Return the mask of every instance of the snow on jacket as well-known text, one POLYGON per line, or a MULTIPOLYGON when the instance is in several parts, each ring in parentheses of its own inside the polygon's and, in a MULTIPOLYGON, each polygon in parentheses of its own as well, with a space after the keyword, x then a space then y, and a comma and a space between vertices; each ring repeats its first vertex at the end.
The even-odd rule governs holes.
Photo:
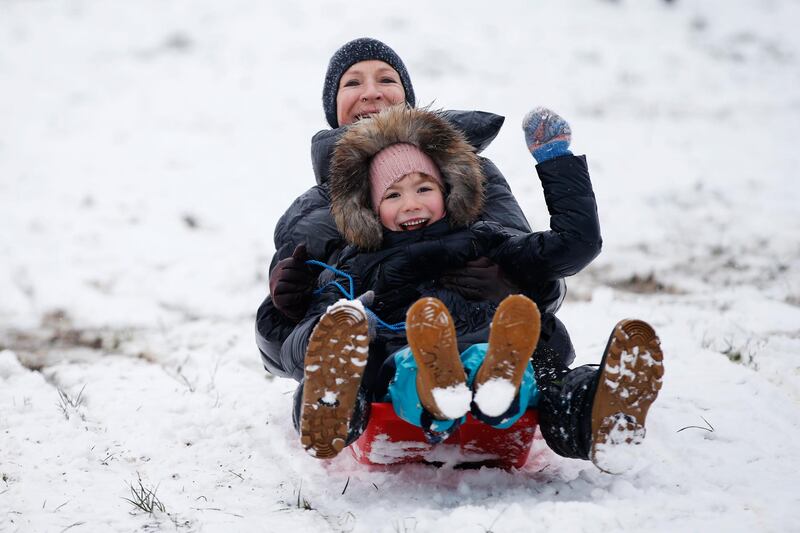
MULTIPOLYGON (((468 260, 485 255, 492 257, 531 287, 561 287, 556 282, 586 265, 599 252, 599 232, 593 198, 584 160, 567 156, 543 176, 558 181, 557 168, 564 167, 574 174, 573 184, 565 183, 591 195, 589 215, 578 214, 578 218, 594 221, 589 232, 574 231, 566 219, 559 217, 556 226, 562 233, 553 231, 532 233, 483 220, 469 231, 463 227, 481 216, 484 167, 465 140, 440 115, 420 110, 394 110, 360 122, 342 138, 331 172, 330 187, 332 202, 331 210, 341 232, 352 244, 332 254, 339 268, 353 275, 357 295, 371 288, 380 294, 394 294, 395 298, 382 298, 373 309, 387 322, 403 321, 407 306, 421 296, 434 296, 442 300, 452 312, 461 348, 488 339, 488 328, 496 306, 488 301, 471 301, 435 282, 445 270, 463 265, 468 260), (433 157, 442 171, 448 190, 446 219, 423 229, 409 232, 393 232, 381 227, 369 204, 368 162, 377 151, 394 142, 413 142, 433 157), (574 233, 586 245, 565 246, 574 233), (396 124, 383 122, 378 129, 374 122, 394 117, 396 124), (406 125, 416 120, 415 127, 398 127, 397 120, 406 125), (555 254, 561 257, 541 256, 542 252, 555 254), (378 252, 364 251, 381 245, 378 252)), ((331 303, 342 295, 329 286, 312 304, 305 318, 293 328, 277 357, 267 363, 282 373, 299 379, 309 335, 319 317, 331 303)), ((383 330, 370 346, 370 368, 406 344, 404 335, 383 330)), ((544 312, 543 333, 570 353, 572 348, 566 331, 536 294, 528 291, 544 312)), ((559 206, 566 207, 558 194, 552 198, 551 213, 558 214, 559 206)), ((319 277, 320 286, 330 282, 333 276, 326 272, 319 277)))

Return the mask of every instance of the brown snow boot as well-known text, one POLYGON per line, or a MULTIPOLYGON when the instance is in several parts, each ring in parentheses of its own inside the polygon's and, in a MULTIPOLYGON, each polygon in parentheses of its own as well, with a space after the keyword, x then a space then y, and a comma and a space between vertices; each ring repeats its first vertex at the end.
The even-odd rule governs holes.
POLYGON ((661 388, 664 371, 663 358, 659 339, 650 325, 641 320, 627 319, 619 322, 613 330, 601 362, 596 391, 593 400, 591 418, 591 445, 590 458, 597 467, 608 473, 620 473, 628 469, 632 453, 625 445, 640 444, 645 436, 645 420, 649 409, 661 388))
POLYGON ((482 413, 494 417, 499 416, 507 411, 518 392, 528 363, 538 343, 540 332, 540 313, 535 303, 524 295, 511 295, 504 299, 498 307, 492 321, 487 352, 484 360, 477 372, 473 385, 475 403, 482 413))
POLYGON ((300 429, 302 446, 312 455, 318 458, 331 458, 338 454, 345 446, 364 370, 367 363, 369 342, 368 333, 368 322, 362 307, 356 303, 344 301, 331 307, 322 317, 311 334, 305 358, 304 377, 300 429))
POLYGON ((417 378, 417 391, 423 407, 438 420, 457 419, 469 411, 471 396, 466 385, 466 375, 460 359, 456 334, 452 318, 443 302, 435 298, 428 297, 420 299, 409 308, 406 319, 406 336, 418 369, 417 378))

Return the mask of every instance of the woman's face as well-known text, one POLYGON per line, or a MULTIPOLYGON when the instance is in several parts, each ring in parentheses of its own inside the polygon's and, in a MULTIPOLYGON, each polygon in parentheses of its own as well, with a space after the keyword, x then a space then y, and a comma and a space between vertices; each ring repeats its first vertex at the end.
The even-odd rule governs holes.
POLYGON ((401 103, 405 101, 405 93, 398 73, 388 64, 378 60, 370 60, 356 63, 347 70, 340 79, 337 95, 337 119, 340 126, 350 124, 361 118, 378 112, 385 108, 401 103))

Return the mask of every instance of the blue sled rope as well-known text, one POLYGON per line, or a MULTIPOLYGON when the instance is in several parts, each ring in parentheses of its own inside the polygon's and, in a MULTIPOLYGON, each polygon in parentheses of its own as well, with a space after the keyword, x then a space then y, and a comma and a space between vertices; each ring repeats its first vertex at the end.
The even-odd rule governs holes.
MULTIPOLYGON (((324 286, 319 288, 314 291, 314 295, 318 295, 329 286, 333 285, 349 300, 355 300, 354 289, 354 284, 352 276, 325 263, 315 260, 307 260, 306 264, 319 266, 332 272, 338 276, 343 276, 349 281, 349 291, 338 281, 334 280, 324 286)), ((366 312, 369 317, 374 319, 379 326, 394 332, 405 331, 406 327, 404 322, 400 322, 393 324, 388 324, 378 317, 375 313, 365 306, 364 307, 366 312)))

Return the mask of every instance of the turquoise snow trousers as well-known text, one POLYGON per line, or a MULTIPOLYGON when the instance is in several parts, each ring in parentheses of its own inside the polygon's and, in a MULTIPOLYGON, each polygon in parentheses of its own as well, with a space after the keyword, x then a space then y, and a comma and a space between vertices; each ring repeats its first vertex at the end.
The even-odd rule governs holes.
MULTIPOLYGON (((383 400, 392 402, 396 414, 402 419, 411 424, 436 433, 445 433, 452 429, 455 423, 459 425, 466 420, 466 415, 458 420, 436 420, 424 411, 417 392, 416 381, 418 368, 410 348, 406 347, 393 355, 396 365, 396 372, 389 386, 387 395, 383 400)), ((473 402, 472 415, 498 429, 505 429, 514 424, 524 413, 527 408, 537 406, 540 394, 535 381, 532 364, 528 362, 518 394, 506 413, 496 418, 491 419, 479 412, 473 402)), ((461 360, 467 376, 467 384, 471 391, 475 375, 486 357, 488 343, 479 343, 471 346, 460 355, 461 360)))

